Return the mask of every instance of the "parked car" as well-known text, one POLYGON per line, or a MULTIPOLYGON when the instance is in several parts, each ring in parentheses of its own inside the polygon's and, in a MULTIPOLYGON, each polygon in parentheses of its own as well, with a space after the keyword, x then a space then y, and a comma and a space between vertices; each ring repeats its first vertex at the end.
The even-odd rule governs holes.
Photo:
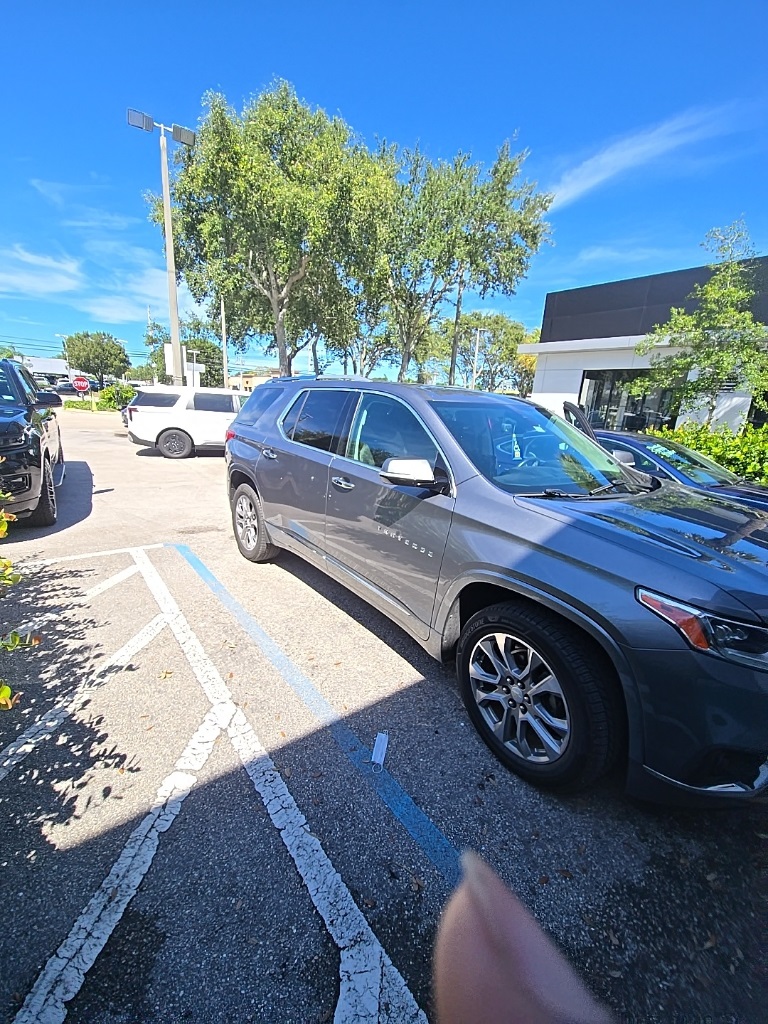
POLYGON ((56 489, 64 479, 65 466, 58 422, 54 410, 62 405, 61 396, 51 391, 38 390, 36 383, 27 369, 14 360, 1 359, 0 367, 0 490, 9 497, 2 499, 2 508, 34 526, 52 526, 57 521, 57 502, 56 489))
POLYGON ((628 791, 643 798, 736 801, 768 795, 768 522, 757 510, 630 471, 568 422, 525 400, 481 392, 355 380, 278 380, 256 387, 227 433, 227 478, 234 534, 242 556, 254 562, 270 560, 283 548, 311 562, 389 616, 438 659, 454 658, 463 702, 480 736, 501 761, 528 781, 560 789, 583 789, 623 759, 628 791), (497 451, 500 437, 509 445, 503 460, 497 451))
POLYGON ((124 410, 124 418, 131 441, 139 446, 156 448, 167 458, 185 458, 200 450, 224 451, 226 431, 241 406, 241 396, 225 388, 204 388, 155 386, 151 389, 141 389, 124 410))
POLYGON ((55 391, 60 395, 79 397, 80 393, 74 387, 71 381, 61 381, 55 385, 55 391))
POLYGON ((595 435, 602 447, 622 461, 640 471, 665 479, 672 479, 687 486, 743 502, 768 511, 768 488, 745 480, 709 458, 669 438, 639 433, 596 430, 595 435))

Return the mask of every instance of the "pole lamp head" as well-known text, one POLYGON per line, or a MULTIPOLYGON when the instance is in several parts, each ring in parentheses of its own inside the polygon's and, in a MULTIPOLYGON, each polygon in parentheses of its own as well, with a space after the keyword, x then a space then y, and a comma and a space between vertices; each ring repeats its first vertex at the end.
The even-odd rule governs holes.
POLYGON ((194 132, 177 124, 172 124, 172 137, 175 142, 180 143, 190 148, 194 146, 196 137, 194 132))
POLYGON ((129 108, 127 111, 127 119, 129 125, 151 133, 154 129, 154 123, 153 118, 145 113, 129 108))

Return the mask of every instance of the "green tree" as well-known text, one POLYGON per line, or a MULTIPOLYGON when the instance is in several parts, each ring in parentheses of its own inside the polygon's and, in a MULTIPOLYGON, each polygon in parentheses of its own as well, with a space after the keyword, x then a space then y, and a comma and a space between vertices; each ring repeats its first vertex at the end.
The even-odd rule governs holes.
POLYGON ((107 332, 80 332, 70 335, 66 338, 64 351, 61 356, 67 359, 68 363, 79 370, 97 377, 103 386, 105 375, 122 376, 130 366, 130 361, 123 344, 107 332))
POLYGON ((641 354, 651 353, 650 373, 632 382, 627 389, 635 395, 643 395, 657 388, 674 388, 677 401, 684 410, 704 409, 706 426, 712 423, 718 395, 727 385, 752 392, 756 405, 768 409, 768 332, 763 324, 756 322, 749 306, 753 297, 750 260, 754 254, 744 222, 737 221, 724 229, 714 229, 707 234, 704 247, 718 258, 710 266, 712 273, 706 283, 696 285, 689 298, 696 302, 691 313, 681 308, 672 308, 668 322, 655 327, 636 349, 641 354), (663 354, 667 346, 676 349, 673 354, 663 354))
MULTIPOLYGON (((187 362, 192 364, 192 357, 188 354, 193 348, 196 352, 195 362, 206 367, 200 378, 200 384, 204 387, 220 387, 224 385, 222 351, 212 325, 197 317, 180 318, 180 341, 187 350, 187 362)), ((145 343, 150 349, 146 364, 161 383, 168 383, 169 379, 165 367, 165 344, 170 344, 170 333, 167 327, 153 320, 147 326, 145 334, 145 343)))
POLYGON ((296 342, 304 333, 294 317, 293 340, 287 334, 286 317, 300 286, 320 262, 339 259, 354 218, 364 150, 354 142, 347 124, 301 102, 290 85, 281 82, 248 103, 239 115, 220 94, 209 94, 194 149, 181 152, 180 167, 173 188, 175 236, 178 240, 177 263, 197 300, 225 298, 230 335, 236 343, 248 337, 272 335, 282 374, 290 373, 296 342))
MULTIPOLYGON (((405 379, 415 346, 425 339, 442 314, 446 303, 455 293, 457 333, 461 315, 462 300, 466 287, 476 286, 482 295, 498 292, 510 294, 527 269, 531 257, 546 235, 546 226, 542 219, 552 197, 536 193, 533 185, 517 181, 525 154, 511 157, 505 144, 488 176, 464 154, 459 153, 451 162, 430 163, 419 150, 405 151, 399 159, 398 187, 391 217, 389 241, 388 305, 390 318, 397 331, 401 352, 399 379, 405 379)), ((459 334, 455 334, 451 373, 455 373, 459 334)))
MULTIPOLYGON (((461 316, 457 327, 455 321, 443 320, 441 331, 448 352, 444 358, 453 362, 454 372, 465 388, 474 384, 479 388, 490 391, 513 389, 524 395, 530 393, 531 384, 526 375, 526 356, 518 356, 518 345, 538 340, 538 331, 527 332, 524 325, 502 314, 489 314, 478 310, 461 316)), ((446 365, 446 376, 450 373, 446 365)))

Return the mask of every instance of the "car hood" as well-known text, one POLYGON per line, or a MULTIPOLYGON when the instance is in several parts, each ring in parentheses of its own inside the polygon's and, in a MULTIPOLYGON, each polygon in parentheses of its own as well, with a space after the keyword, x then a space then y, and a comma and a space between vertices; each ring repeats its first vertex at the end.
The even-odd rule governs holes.
POLYGON ((640 555, 655 557, 671 569, 692 572, 732 595, 768 623, 768 512, 666 481, 658 490, 638 495, 585 500, 535 499, 516 499, 527 505, 535 503, 539 511, 567 521, 569 525, 640 555))
POLYGON ((768 488, 745 482, 741 484, 713 486, 708 489, 711 493, 723 498, 741 501, 763 509, 768 513, 768 488))

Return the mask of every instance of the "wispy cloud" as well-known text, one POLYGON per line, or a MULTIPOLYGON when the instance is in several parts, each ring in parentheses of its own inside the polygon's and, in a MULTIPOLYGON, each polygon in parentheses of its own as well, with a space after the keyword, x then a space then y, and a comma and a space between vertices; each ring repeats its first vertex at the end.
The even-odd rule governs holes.
POLYGON ((575 262, 580 265, 591 264, 642 264, 646 263, 667 264, 673 267, 690 258, 690 251, 686 249, 677 249, 636 245, 628 243, 620 245, 597 245, 584 248, 577 254, 575 262))
POLYGON ((31 178, 29 184, 50 202, 57 206, 63 206, 72 193, 72 186, 66 183, 47 181, 36 178, 31 178))
POLYGON ((630 170, 650 163, 674 151, 701 141, 739 130, 742 123, 733 104, 713 108, 692 110, 666 120, 655 126, 618 139, 564 174, 550 190, 556 194, 550 210, 567 205, 615 177, 630 170))
POLYGON ((42 298, 60 295, 77 291, 84 284, 80 261, 66 256, 59 258, 44 254, 33 253, 18 243, 9 249, 0 250, 0 294, 16 298, 42 298))
POLYGON ((139 218, 90 207, 83 207, 78 209, 73 218, 61 222, 62 227, 91 231, 112 230, 121 231, 142 222, 139 218))

